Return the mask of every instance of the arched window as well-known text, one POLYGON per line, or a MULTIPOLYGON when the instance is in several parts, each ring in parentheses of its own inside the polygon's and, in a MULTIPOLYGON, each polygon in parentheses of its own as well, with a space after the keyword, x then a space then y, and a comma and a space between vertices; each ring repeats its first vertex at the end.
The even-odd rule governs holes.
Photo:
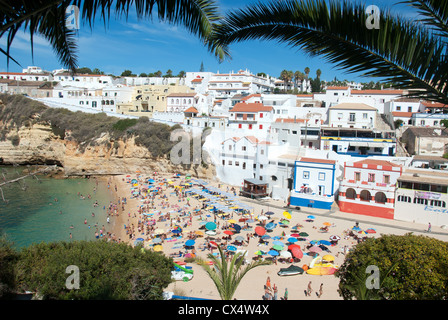
POLYGON ((360 199, 363 201, 370 201, 371 199, 371 193, 367 190, 362 190, 360 194, 360 199))
POLYGON ((375 195, 375 202, 377 203, 381 203, 383 204, 387 202, 387 198, 385 194, 382 192, 377 192, 375 195))
POLYGON ((346 198, 349 199, 356 199, 357 193, 356 195, 356 191, 352 188, 348 188, 346 191, 346 198))

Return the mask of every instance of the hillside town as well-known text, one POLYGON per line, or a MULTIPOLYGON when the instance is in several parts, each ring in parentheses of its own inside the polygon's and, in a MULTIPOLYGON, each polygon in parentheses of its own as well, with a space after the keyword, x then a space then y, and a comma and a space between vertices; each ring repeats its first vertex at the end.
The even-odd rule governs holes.
POLYGON ((73 74, 64 69, 47 72, 38 67, 28 67, 20 73, 0 72, 0 93, 25 95, 52 107, 60 107, 88 112, 105 112, 110 115, 128 118, 146 117, 151 121, 180 126, 193 135, 205 138, 202 150, 216 170, 216 179, 239 188, 240 194, 253 198, 269 197, 283 202, 289 207, 304 207, 331 210, 336 206, 343 212, 441 226, 448 226, 448 157, 448 105, 408 97, 408 90, 383 89, 379 90, 363 89, 360 84, 350 83, 345 86, 324 86, 321 92, 312 92, 310 82, 305 78, 299 83, 265 75, 254 75, 248 70, 222 72, 187 72, 181 77, 117 77, 99 74, 73 74))

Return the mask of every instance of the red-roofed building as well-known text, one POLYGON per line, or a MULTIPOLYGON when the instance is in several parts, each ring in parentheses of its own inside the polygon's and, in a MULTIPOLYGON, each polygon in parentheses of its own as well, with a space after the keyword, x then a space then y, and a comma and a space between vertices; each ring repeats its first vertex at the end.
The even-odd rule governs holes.
POLYGON ((261 103, 246 103, 242 102, 236 104, 233 108, 229 110, 230 114, 229 123, 232 128, 245 130, 243 134, 247 135, 260 134, 266 135, 269 131, 271 122, 273 118, 273 108, 269 106, 265 106, 261 103))
POLYGON ((338 201, 340 210, 345 212, 384 218, 390 219, 394 219, 394 214, 395 192, 397 180, 402 175, 402 167, 392 162, 383 160, 365 159, 365 160, 354 162, 346 162, 344 166, 344 177, 340 185, 338 201))

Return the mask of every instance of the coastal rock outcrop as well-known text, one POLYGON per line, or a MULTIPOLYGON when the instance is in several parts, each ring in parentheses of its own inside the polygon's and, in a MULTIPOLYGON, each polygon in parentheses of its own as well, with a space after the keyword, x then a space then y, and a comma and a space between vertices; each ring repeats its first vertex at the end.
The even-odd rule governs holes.
MULTIPOLYGON (((132 173, 137 171, 146 172, 178 172, 184 174, 189 173, 195 177, 212 179, 215 175, 214 166, 210 165, 206 168, 202 166, 188 167, 172 164, 166 157, 154 159, 148 149, 135 143, 135 137, 124 140, 112 140, 108 133, 102 134, 93 145, 83 146, 78 142, 60 137, 54 134, 50 126, 41 124, 34 124, 15 129, 6 134, 6 139, 0 141, 0 165, 17 164, 21 165, 34 164, 51 165, 55 164, 63 168, 66 176, 105 175, 110 175, 132 173)), ((8 125, 0 122, 0 127, 8 125)))

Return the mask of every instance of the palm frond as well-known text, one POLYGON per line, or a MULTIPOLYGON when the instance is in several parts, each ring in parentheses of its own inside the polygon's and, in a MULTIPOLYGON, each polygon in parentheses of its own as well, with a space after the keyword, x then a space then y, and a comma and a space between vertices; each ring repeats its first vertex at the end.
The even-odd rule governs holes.
MULTIPOLYGON (((66 15, 65 9, 72 5, 78 6, 80 12, 80 20, 92 28, 95 20, 99 18, 106 25, 113 13, 116 18, 127 17, 131 10, 135 10, 137 17, 141 19, 150 19, 155 13, 160 20, 173 24, 183 26, 190 32, 201 39, 207 45, 208 39, 213 30, 219 18, 218 9, 214 0, 18 0, 11 3, 4 0, 0 0, 0 22, 0 37, 7 36, 6 48, 0 51, 6 55, 8 63, 11 58, 10 49, 17 31, 22 28, 30 33, 31 51, 33 56, 33 38, 35 34, 41 34, 49 41, 63 66, 75 70, 77 64, 75 36, 77 30, 67 30, 65 21, 66 15)), ((216 46, 213 53, 221 61, 229 54, 225 46, 216 46)))
POLYGON ((397 88, 422 89, 415 94, 426 99, 447 103, 448 89, 445 85, 448 79, 448 68, 445 45, 440 39, 428 33, 425 27, 394 15, 385 9, 381 10, 379 25, 381 29, 370 29, 366 27, 367 14, 365 6, 345 1, 306 0, 302 1, 288 1, 254 4, 228 14, 215 29, 210 45, 212 49, 215 45, 227 46, 233 43, 250 40, 274 40, 296 49, 302 50, 312 56, 319 56, 343 70, 350 73, 359 73, 367 77, 380 77, 384 81, 394 82, 397 88))
POLYGON ((448 2, 444 1, 436 0, 407 0, 402 2, 409 5, 417 10, 424 18, 420 19, 421 23, 422 22, 432 30, 436 32, 437 35, 445 37, 448 37, 448 2))
POLYGON ((197 261, 204 269, 214 283, 220 295, 221 299, 226 300, 231 300, 244 276, 251 270, 256 267, 270 264, 271 262, 266 260, 264 261, 251 262, 250 264, 243 267, 245 253, 240 252, 233 255, 230 263, 227 262, 226 257, 221 247, 217 246, 220 254, 220 259, 210 254, 207 257, 213 262, 212 266, 205 264, 203 260, 199 259, 197 261))

